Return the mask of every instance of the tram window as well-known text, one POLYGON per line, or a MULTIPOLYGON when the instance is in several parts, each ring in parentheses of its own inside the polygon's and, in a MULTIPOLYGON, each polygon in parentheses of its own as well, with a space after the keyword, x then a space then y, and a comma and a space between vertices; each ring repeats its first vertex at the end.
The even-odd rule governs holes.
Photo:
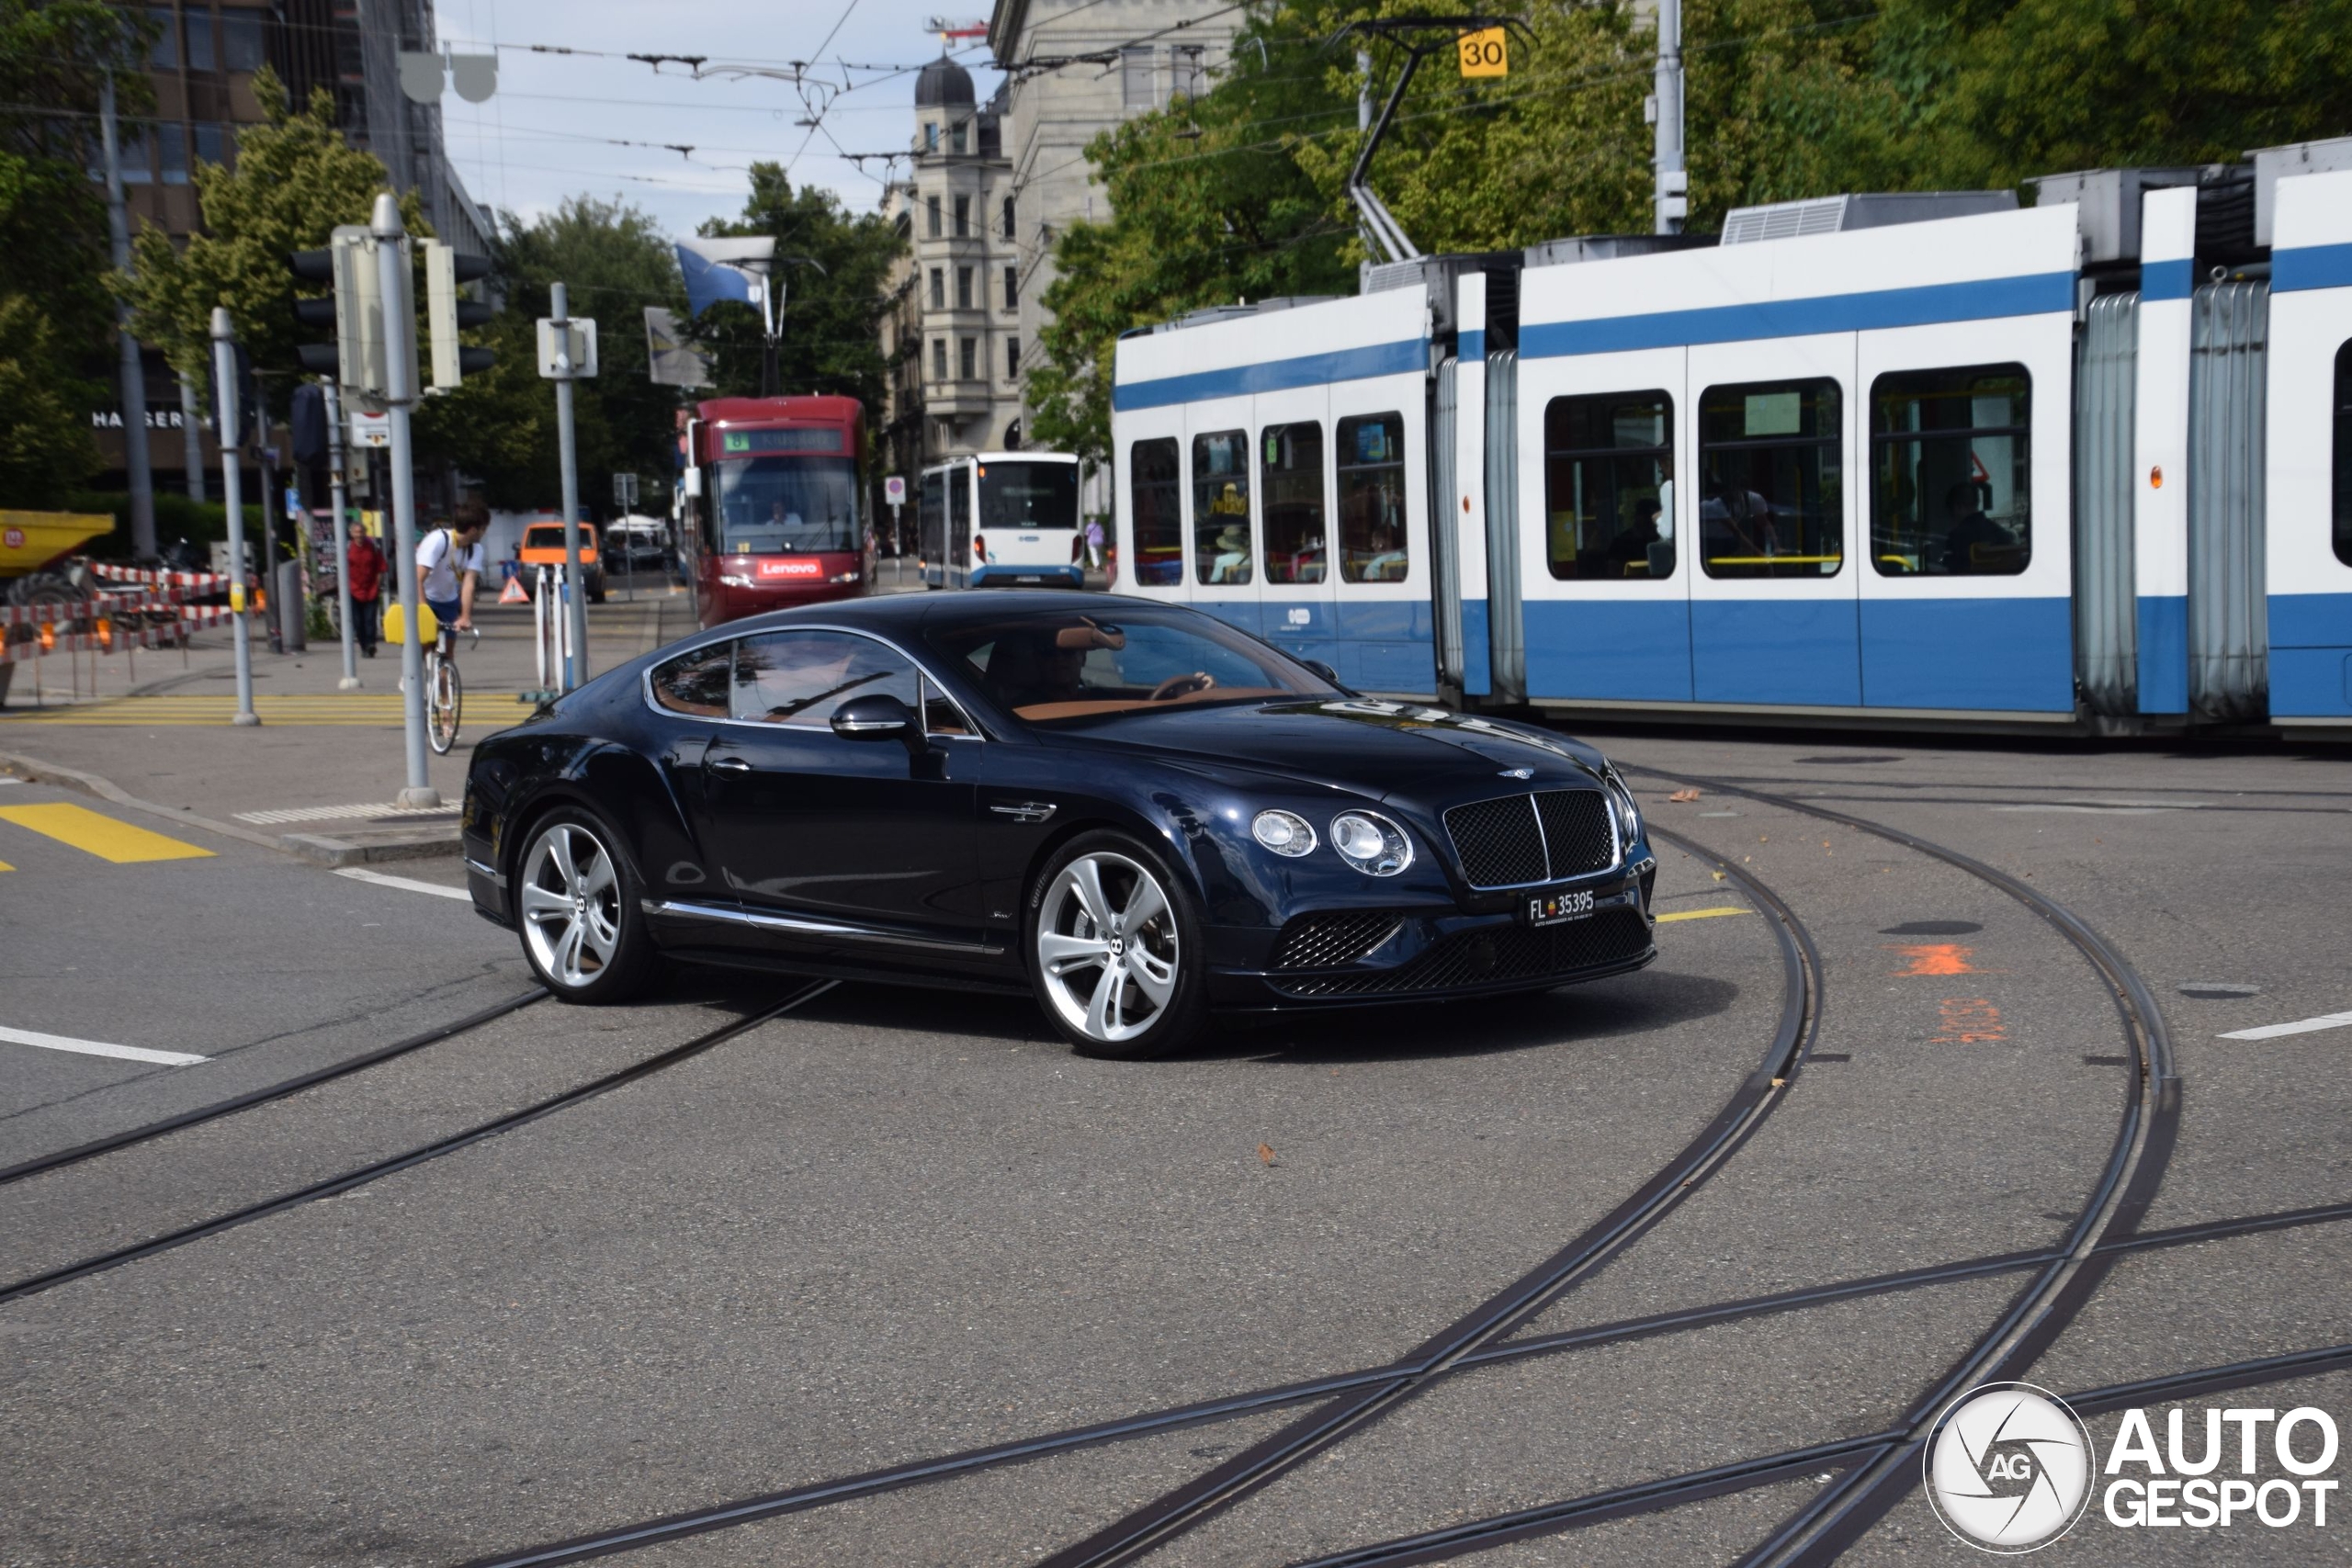
POLYGON ((1263 481, 1262 501, 1268 581, 1277 583, 1312 583, 1323 581, 1329 571, 1321 423, 1310 421, 1264 426, 1261 434, 1263 481))
POLYGON ((2012 364, 1881 375, 1871 386, 1871 562, 1881 575, 2012 575, 2024 572, 2030 557, 2030 377, 2023 366, 2012 364))
POLYGON ((1547 560, 1555 579, 1623 581, 1669 578, 1676 568, 1672 520, 1662 513, 1673 470, 1673 403, 1664 389, 1554 399, 1545 410, 1545 502, 1547 560))
POLYGON ((948 506, 948 560, 951 565, 960 569, 971 565, 971 540, 973 520, 972 475, 969 464, 952 464, 944 469, 948 506))
POLYGON ((946 548, 946 476, 943 471, 934 470, 922 475, 918 505, 919 547, 926 565, 944 563, 946 548))
POLYGON ((1409 551, 1402 417, 1394 413, 1340 419, 1336 431, 1340 543, 1340 579, 1350 582, 1402 581, 1408 575, 1409 551))
POLYGON ((1183 581, 1183 551, 1178 443, 1173 436, 1136 442, 1129 446, 1136 580, 1139 585, 1170 586, 1183 581))
POLYGON ((2335 364, 2333 434, 2332 538, 2335 553, 2342 563, 2352 567, 2352 340, 2340 346, 2335 364))
POLYGON ((1710 386, 1701 396, 1699 543, 1702 566, 1712 578, 1822 578, 1840 571, 1843 558, 1841 390, 1834 379, 1710 386))
POLYGON ((1246 584, 1254 581, 1250 512, 1250 457, 1247 432, 1236 430, 1195 436, 1193 443, 1193 529, 1197 581, 1204 584, 1246 584))

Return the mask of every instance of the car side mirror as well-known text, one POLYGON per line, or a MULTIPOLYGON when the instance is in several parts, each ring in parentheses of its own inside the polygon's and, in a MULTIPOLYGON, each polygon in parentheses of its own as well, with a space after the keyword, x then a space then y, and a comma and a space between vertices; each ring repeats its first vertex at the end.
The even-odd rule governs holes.
POLYGON ((833 733, 847 740, 899 740, 913 750, 921 750, 922 737, 912 712, 900 699, 887 694, 873 694, 846 700, 836 708, 830 721, 833 733))

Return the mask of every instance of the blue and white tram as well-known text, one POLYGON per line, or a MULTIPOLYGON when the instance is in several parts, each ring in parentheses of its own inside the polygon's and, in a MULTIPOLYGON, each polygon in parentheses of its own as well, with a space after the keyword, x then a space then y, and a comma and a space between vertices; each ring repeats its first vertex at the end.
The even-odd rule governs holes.
POLYGON ((2040 205, 2020 210, 2007 193, 1841 197, 1734 213, 1724 239, 1562 241, 1511 256, 1448 257, 1374 271, 1393 287, 1345 299, 1226 307, 1122 340, 1113 401, 1120 555, 1129 592, 1195 604, 1333 669, 1355 689, 1565 712, 2158 728, 2197 725, 2352 726, 2352 142, 2261 152, 2243 170, 2099 172, 2041 181, 2040 205))
POLYGON ((1080 515, 1080 465, 1075 455, 1037 450, 975 453, 924 468, 920 478, 917 499, 919 544, 926 585, 931 588, 1034 585, 1083 588, 1085 569, 1080 515))

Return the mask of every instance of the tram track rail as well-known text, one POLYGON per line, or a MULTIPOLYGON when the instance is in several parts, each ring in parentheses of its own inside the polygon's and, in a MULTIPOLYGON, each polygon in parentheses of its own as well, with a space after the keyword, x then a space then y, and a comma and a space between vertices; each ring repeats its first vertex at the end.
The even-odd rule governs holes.
POLYGON ((566 1540, 469 1560, 467 1568, 540 1568, 606 1556, 1070 1450, 1203 1425, 1323 1399, 1333 1401, 1103 1534, 1043 1561, 1046 1568, 1123 1562, 1248 1494, 1460 1367, 1539 1315, 1569 1290, 1631 1247, 1725 1164, 1783 1099, 1818 1032, 1822 1001, 1820 959, 1804 924, 1768 885, 1737 863, 1679 834, 1654 829, 1657 836, 1723 873, 1768 916, 1782 962, 1783 1000, 1766 1054, 1702 1131, 1630 1197, 1573 1241, 1402 1359, 1390 1365, 1107 1422, 652 1519, 566 1540))
POLYGON ((232 1114, 277 1100, 462 1035, 548 998, 549 992, 536 987, 447 1023, 440 1024, 352 1057, 217 1102, 0 1168, 0 1188, 81 1163, 232 1114))
POLYGON ((802 985, 782 998, 638 1062, 466 1129, 357 1168, 140 1242, 92 1256, 0 1286, 0 1304, 28 1297, 70 1282, 160 1255, 210 1236, 348 1191, 500 1135, 682 1064, 796 1009, 835 987, 837 981, 820 980, 802 985))

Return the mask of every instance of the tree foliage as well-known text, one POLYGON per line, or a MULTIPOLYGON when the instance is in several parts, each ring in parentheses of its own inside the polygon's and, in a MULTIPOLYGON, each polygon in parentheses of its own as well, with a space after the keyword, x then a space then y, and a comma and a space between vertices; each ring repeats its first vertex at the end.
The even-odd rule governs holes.
POLYGON ((569 313, 598 321, 599 375, 574 384, 577 470, 582 501, 602 514, 613 472, 636 472, 641 479, 640 507, 660 509, 672 468, 678 389, 650 381, 642 310, 649 306, 683 310, 683 291, 672 246, 650 215, 623 202, 578 196, 528 223, 505 214, 493 244, 492 293, 503 308, 476 336, 497 355, 492 369, 469 378, 456 393, 427 399, 420 407, 416 426, 423 450, 449 459, 480 482, 490 503, 514 509, 559 508, 560 483, 554 383, 538 376, 535 322, 551 312, 551 285, 566 284, 569 313))
POLYGON ((62 504, 69 490, 98 466, 87 411, 108 400, 97 374, 114 331, 112 302, 101 281, 107 241, 102 188, 87 176, 85 148, 94 143, 101 79, 109 62, 126 66, 118 82, 119 112, 134 113, 147 104, 146 78, 132 67, 140 39, 120 11, 94 0, 0 0, 0 504, 41 507, 62 504))
MULTIPOLYGON (((894 227, 878 214, 852 215, 833 193, 813 186, 793 189, 777 164, 756 162, 751 167, 751 193, 740 220, 706 221, 699 231, 704 237, 775 237, 775 277, 783 300, 778 358, 778 392, 856 396, 865 406, 870 422, 880 414, 887 367, 879 343, 889 269, 904 244, 894 227), (817 265, 799 265, 786 258, 807 258, 817 265)), ((714 376, 721 395, 755 395, 760 391, 764 328, 757 308, 726 301, 704 312, 696 334, 714 354, 714 376)))
MULTIPOLYGON (((1684 0, 1686 135, 1692 230, 1714 229, 1730 207, 1848 191, 2007 187, 2037 174, 2098 166, 2233 161, 2254 147, 2352 132, 2352 0, 1684 0)), ((1329 43, 1349 20, 1426 12, 1419 0, 1296 0, 1252 17, 1212 90, 1099 136, 1087 152, 1115 216, 1060 234, 1043 360, 1025 385, 1037 439, 1099 457, 1107 449, 1110 357, 1119 332, 1244 295, 1353 291, 1352 265, 1363 258, 1343 184, 1360 149, 1354 42, 1329 43)), ((1420 250, 1431 253, 1515 248, 1563 235, 1649 231, 1653 133, 1643 114, 1656 60, 1649 9, 1626 0, 1531 0, 1508 78, 1465 82, 1445 51, 1423 62, 1375 158, 1370 182, 1420 250)), ((1387 42, 1371 44, 1375 99, 1393 86, 1402 54, 1387 42)))
MULTIPOLYGON (((324 247, 336 225, 369 223, 376 195, 389 185, 385 168, 374 155, 350 148, 334 124, 332 97, 321 87, 300 112, 287 105, 282 86, 266 66, 254 79, 254 90, 266 115, 266 122, 239 129, 233 167, 198 162, 191 172, 203 227, 179 249, 153 224, 141 224, 130 276, 115 276, 113 286, 131 306, 141 339, 162 348, 174 368, 201 388, 209 384, 211 310, 225 305, 270 401, 282 413, 292 379, 300 374, 296 345, 315 334, 294 321, 290 302, 296 284, 287 264, 291 252, 324 247)), ((413 236, 430 236, 415 191, 402 197, 403 224, 413 236)))

